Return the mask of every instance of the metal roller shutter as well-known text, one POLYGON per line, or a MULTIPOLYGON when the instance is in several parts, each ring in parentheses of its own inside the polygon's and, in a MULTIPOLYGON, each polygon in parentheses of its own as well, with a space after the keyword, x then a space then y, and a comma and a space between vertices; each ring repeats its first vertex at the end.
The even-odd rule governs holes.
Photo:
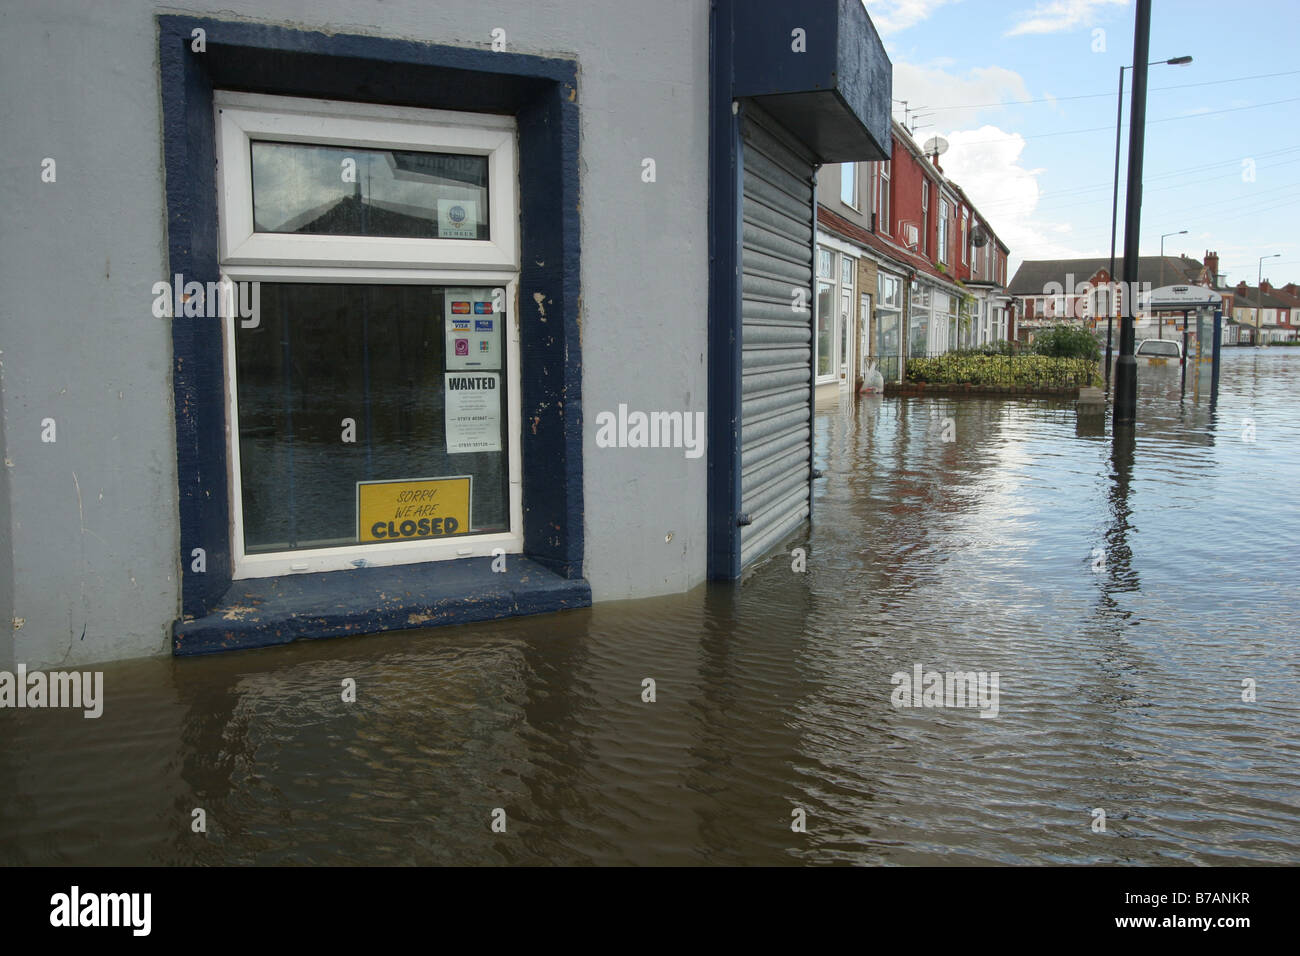
POLYGON ((812 335, 813 294, 813 162, 811 156, 751 110, 744 121, 741 467, 741 511, 751 519, 741 530, 741 564, 742 568, 777 545, 810 515, 812 335), (793 290, 803 289, 807 311, 792 312, 793 290))

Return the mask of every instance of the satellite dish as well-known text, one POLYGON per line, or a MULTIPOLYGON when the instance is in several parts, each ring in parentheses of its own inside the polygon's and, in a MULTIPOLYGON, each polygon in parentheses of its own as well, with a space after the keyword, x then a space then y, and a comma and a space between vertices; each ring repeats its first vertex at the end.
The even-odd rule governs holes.
POLYGON ((987 244, 989 239, 988 235, 981 226, 977 225, 972 228, 970 237, 971 243, 978 248, 982 248, 987 244))
POLYGON ((942 155, 948 150, 949 144, 945 138, 938 136, 933 136, 926 141, 923 148, 926 155, 942 155))

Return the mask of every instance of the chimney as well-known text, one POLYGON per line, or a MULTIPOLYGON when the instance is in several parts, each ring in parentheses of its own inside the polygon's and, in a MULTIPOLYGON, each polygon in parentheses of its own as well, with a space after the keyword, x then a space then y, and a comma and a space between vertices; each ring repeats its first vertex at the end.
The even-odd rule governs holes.
POLYGON ((1266 293, 1273 292, 1272 287, 1267 279, 1262 279, 1260 285, 1261 291, 1266 293))
POLYGON ((1285 292, 1292 296, 1300 295, 1300 289, 1292 282, 1283 287, 1285 292))
POLYGON ((1209 274, 1211 285, 1213 287, 1217 286, 1219 281, 1219 257, 1217 251, 1212 252, 1207 250, 1204 257, 1203 263, 1209 274))
POLYGON ((1240 294, 1245 295, 1247 291, 1248 287, 1244 280, 1240 281, 1236 287, 1236 291, 1240 294))

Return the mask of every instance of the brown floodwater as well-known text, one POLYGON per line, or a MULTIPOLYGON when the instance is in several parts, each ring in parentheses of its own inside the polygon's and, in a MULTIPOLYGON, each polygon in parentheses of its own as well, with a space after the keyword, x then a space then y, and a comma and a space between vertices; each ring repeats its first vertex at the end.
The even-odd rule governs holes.
POLYGON ((684 595, 499 622, 315 642, 217 656, 106 665, 104 716, 52 710, 0 711, 0 864, 677 864, 1300 863, 1300 690, 1295 575, 1300 575, 1300 425, 1294 412, 1300 349, 1226 350, 1218 406, 1191 382, 1183 396, 1177 366, 1140 366, 1140 421, 1133 440, 1111 443, 1109 421, 1080 418, 1072 402, 1019 399, 851 398, 818 411, 815 442, 819 467, 813 526, 789 547, 805 549, 806 572, 787 551, 769 558, 738 584, 709 584, 684 595), (894 707, 891 674, 923 670, 998 672, 997 718, 971 708, 894 707), (207 834, 190 832, 195 807, 206 811, 207 834), (345 678, 357 683, 356 703, 340 699, 345 678), (492 832, 493 809, 505 810, 506 833, 492 832), (1256 701, 1242 701, 1244 679, 1256 681, 1256 701), (642 701, 644 678, 655 680, 655 702, 642 701), (794 810, 804 811, 807 832, 793 832, 794 810), (1105 832, 1093 832, 1096 809, 1106 812, 1105 832))

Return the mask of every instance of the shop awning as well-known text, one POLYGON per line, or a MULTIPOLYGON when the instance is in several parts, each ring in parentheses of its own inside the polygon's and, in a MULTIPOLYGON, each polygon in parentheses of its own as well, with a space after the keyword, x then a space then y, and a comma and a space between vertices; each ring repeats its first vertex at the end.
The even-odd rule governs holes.
POLYGON ((784 0, 728 0, 719 4, 719 14, 731 20, 734 46, 733 97, 750 97, 813 151, 819 163, 889 160, 892 150, 891 130, 892 64, 860 0, 808 0, 796 5, 784 0))

